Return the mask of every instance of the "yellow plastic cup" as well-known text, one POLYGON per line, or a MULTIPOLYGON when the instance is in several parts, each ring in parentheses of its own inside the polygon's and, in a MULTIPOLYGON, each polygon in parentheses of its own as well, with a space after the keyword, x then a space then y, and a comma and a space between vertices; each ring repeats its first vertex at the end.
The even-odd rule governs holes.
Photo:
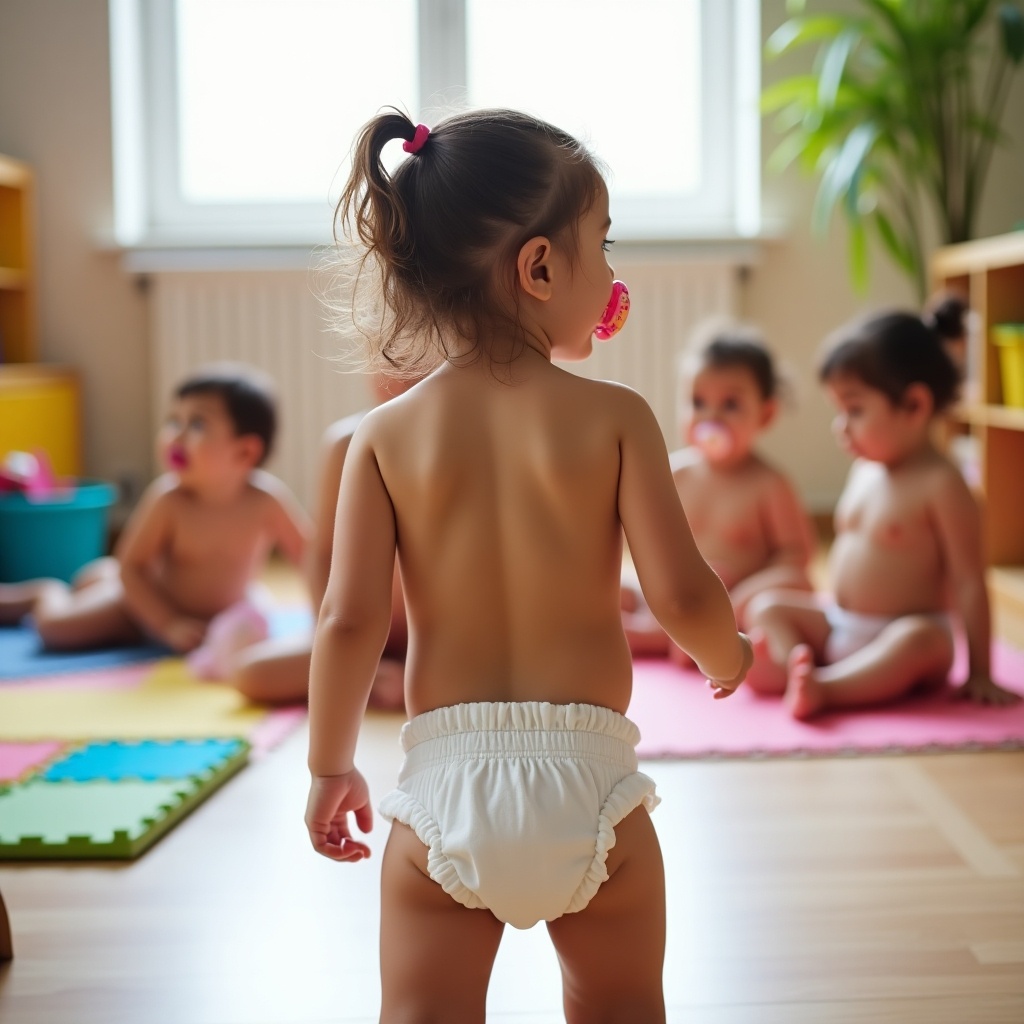
POLYGON ((992 328, 992 339, 999 351, 999 358, 1003 405, 1024 408, 1024 323, 995 324, 992 328))

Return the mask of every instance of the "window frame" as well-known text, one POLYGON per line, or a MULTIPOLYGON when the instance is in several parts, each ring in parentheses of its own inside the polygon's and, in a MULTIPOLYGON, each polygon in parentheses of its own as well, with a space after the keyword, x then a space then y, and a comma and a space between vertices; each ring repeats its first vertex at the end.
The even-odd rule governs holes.
MULTIPOLYGON (((110 0, 111 78, 115 179, 114 238, 123 247, 286 246, 320 244, 330 241, 330 213, 327 203, 195 204, 182 198, 179 177, 174 0, 110 0)), ((704 188, 693 196, 616 197, 612 183, 617 239, 626 243, 661 243, 677 240, 750 238, 760 233, 760 10, 757 0, 700 0, 701 50, 720 59, 702 61, 702 158, 707 166, 729 168, 729 173, 703 173, 704 188)), ((417 0, 420 97, 459 95, 453 79, 467 80, 465 0, 417 0)), ((667 121, 672 105, 663 100, 667 121)))

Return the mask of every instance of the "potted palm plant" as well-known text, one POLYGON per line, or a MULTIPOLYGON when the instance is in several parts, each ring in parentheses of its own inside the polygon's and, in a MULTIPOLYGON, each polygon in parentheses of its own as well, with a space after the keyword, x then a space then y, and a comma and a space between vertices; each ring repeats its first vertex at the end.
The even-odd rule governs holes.
POLYGON ((807 172, 821 177, 812 216, 814 229, 823 234, 835 209, 840 206, 849 224, 849 264, 854 283, 863 289, 868 277, 868 238, 873 231, 899 267, 909 275, 923 299, 927 285, 925 241, 929 205, 943 244, 971 239, 994 146, 1006 140, 1000 124, 1011 80, 1024 58, 1024 17, 1018 4, 991 0, 849 0, 844 11, 807 12, 805 0, 789 0, 788 17, 766 43, 769 59, 810 44, 817 47, 812 72, 789 77, 768 87, 762 94, 762 110, 775 113, 774 127, 783 137, 768 164, 778 170, 795 160, 807 172))

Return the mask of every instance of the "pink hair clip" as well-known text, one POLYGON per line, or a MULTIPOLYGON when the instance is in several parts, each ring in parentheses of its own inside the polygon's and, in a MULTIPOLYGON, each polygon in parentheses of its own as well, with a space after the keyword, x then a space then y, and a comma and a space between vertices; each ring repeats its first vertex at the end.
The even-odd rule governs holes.
POLYGON ((418 124, 415 129, 414 135, 412 139, 404 142, 402 148, 406 153, 415 154, 421 150, 430 133, 430 129, 426 125, 418 124))

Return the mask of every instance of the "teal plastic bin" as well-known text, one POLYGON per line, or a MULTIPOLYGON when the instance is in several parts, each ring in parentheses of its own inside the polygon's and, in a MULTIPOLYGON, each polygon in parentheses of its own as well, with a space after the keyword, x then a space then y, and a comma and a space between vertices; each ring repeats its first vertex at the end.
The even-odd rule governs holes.
POLYGON ((67 581, 84 565, 106 553, 109 511, 117 499, 117 490, 113 485, 98 481, 81 480, 70 492, 46 500, 28 499, 20 492, 0 494, 0 582, 14 582, 41 577, 54 577, 67 581))

